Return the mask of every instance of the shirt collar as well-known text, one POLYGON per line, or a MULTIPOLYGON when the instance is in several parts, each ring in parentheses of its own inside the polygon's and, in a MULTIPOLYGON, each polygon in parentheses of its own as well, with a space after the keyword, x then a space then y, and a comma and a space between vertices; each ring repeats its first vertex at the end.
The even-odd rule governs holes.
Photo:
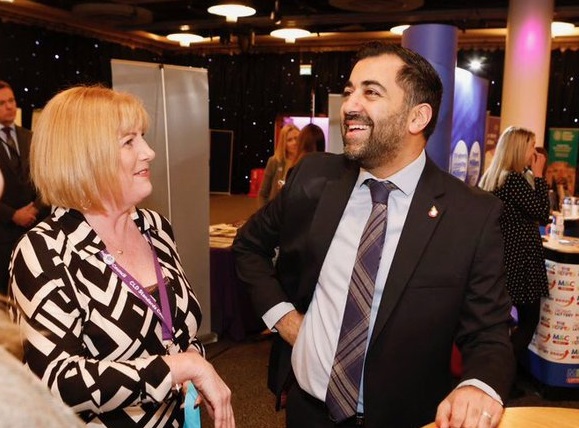
POLYGON ((367 170, 361 169, 355 186, 360 186, 369 178, 370 178, 380 181, 389 181, 396 185, 405 195, 411 195, 415 190, 426 163, 426 155, 423 149, 420 154, 416 159, 396 173, 385 179, 379 179, 375 177, 369 172, 367 170))
POLYGON ((0 134, 2 138, 2 140, 6 140, 6 133, 2 132, 1 130, 6 127, 11 129, 11 135, 13 139, 14 139, 18 138, 16 136, 15 124, 13 122, 13 124, 6 126, 0 124, 0 134))

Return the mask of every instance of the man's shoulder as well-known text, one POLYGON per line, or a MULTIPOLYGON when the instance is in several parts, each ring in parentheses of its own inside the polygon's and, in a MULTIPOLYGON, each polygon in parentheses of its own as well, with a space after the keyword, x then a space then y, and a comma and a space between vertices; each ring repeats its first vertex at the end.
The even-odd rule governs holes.
POLYGON ((471 198, 475 200, 490 202, 498 202, 501 200, 491 193, 484 190, 475 185, 474 186, 467 183, 463 180, 455 176, 448 172, 437 167, 435 168, 431 168, 431 174, 438 174, 441 178, 446 190, 462 198, 471 198))
POLYGON ((15 125, 15 129, 19 141, 24 138, 29 139, 32 137, 32 131, 26 128, 21 126, 15 125))

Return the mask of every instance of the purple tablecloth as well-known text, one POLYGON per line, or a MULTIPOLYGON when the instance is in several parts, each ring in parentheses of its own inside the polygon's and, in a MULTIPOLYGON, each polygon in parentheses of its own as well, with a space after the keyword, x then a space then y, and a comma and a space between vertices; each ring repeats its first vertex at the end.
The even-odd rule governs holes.
POLYGON ((249 335, 260 332, 266 328, 263 322, 256 314, 246 290, 237 278, 235 271, 233 255, 230 247, 224 248, 216 248, 210 247, 210 275, 211 297, 211 329, 221 337, 225 336, 238 341, 243 340, 249 335))

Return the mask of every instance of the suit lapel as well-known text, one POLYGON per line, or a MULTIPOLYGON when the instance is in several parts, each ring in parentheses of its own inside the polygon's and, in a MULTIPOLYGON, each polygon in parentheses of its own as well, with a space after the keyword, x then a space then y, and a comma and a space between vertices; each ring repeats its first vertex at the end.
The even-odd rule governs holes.
POLYGON ((385 286, 377 316, 372 333, 370 347, 385 325, 408 283, 426 247, 440 220, 444 215, 446 208, 443 196, 444 190, 441 172, 428 158, 424 171, 418 183, 392 263, 385 286), (436 215, 431 211, 433 206, 436 210, 436 215))
POLYGON ((316 279, 314 280, 308 277, 306 284, 313 284, 311 291, 312 293, 328 250, 349 199, 351 193, 359 174, 359 168, 350 163, 346 163, 346 167, 344 173, 338 179, 328 181, 322 192, 317 208, 314 214, 308 239, 308 248, 310 248, 313 256, 309 274, 316 279))
POLYGON ((18 141, 18 145, 20 157, 20 166, 21 172, 23 177, 28 177, 29 171, 30 144, 32 133, 26 129, 16 126, 15 129, 18 141))

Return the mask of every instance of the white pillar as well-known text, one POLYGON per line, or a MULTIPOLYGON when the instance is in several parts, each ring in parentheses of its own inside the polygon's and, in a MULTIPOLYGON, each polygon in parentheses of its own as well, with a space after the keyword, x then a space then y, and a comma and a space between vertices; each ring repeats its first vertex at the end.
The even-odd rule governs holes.
POLYGON ((510 0, 509 5, 503 81, 501 116, 501 132, 510 125, 527 127, 536 133, 537 146, 544 146, 550 65, 551 49, 551 33, 550 29, 554 10, 554 0, 510 0))

